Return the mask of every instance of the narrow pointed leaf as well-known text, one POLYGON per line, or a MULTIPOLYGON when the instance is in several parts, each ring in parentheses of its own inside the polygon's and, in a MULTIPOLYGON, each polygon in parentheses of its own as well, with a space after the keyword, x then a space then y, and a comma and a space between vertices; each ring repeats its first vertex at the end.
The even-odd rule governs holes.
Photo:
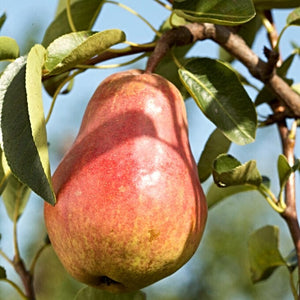
POLYGON ((241 164, 240 162, 230 155, 225 154, 221 154, 215 159, 213 166, 213 175, 215 183, 220 187, 224 187, 238 185, 253 185, 251 186, 259 187, 262 182, 262 177, 256 167, 256 162, 253 160, 249 161, 245 164, 241 164))
POLYGON ((77 294, 74 299, 75 300, 146 300, 146 296, 143 292, 139 291, 130 293, 122 293, 116 294, 104 291, 90 287, 83 287, 77 294))
POLYGON ((179 69, 180 78, 190 94, 194 99, 201 110, 224 134, 228 139, 238 144, 242 145, 253 142, 255 138, 257 123, 257 117, 255 108, 252 102, 235 73, 223 63, 217 60, 206 58, 192 59, 184 68, 179 69))
POLYGON ((60 74, 82 63, 96 55, 106 50, 112 46, 125 40, 125 35, 123 31, 116 29, 112 29, 96 33, 86 31, 67 34, 57 39, 51 43, 47 49, 47 54, 45 64, 46 70, 51 74, 60 74))
POLYGON ((7 14, 3 13, 0 18, 0 29, 1 29, 3 25, 6 20, 6 15, 7 14))
POLYGON ((216 0, 204 1, 200 0, 192 1, 188 1, 174 0, 173 8, 176 14, 190 21, 195 22, 208 22, 218 24, 231 26, 236 25, 247 22, 255 16, 255 10, 253 4, 251 0, 235 1, 225 0, 216 0))
POLYGON ((0 281, 2 279, 6 279, 7 278, 6 271, 4 267, 0 266, 0 281))
MULTIPOLYGON (((292 26, 290 25, 295 25, 300 26, 300 7, 298 7, 289 14, 286 21, 287 25, 292 26)), ((298 5, 300 4, 299 2, 298 5)))
POLYGON ((285 261, 282 256, 279 250, 279 231, 278 227, 269 225, 259 229, 250 235, 248 243, 249 256, 250 264, 251 278, 254 283, 267 279, 274 271, 277 267, 286 265, 285 261))
MULTIPOLYGON (((72 1, 71 6, 71 13, 73 21, 77 31, 91 30, 92 26, 96 20, 97 17, 100 12, 102 6, 104 1, 102 0, 80 0, 76 1, 72 1)), ((57 38, 65 34, 72 32, 72 30, 69 24, 66 8, 60 8, 62 9, 47 29, 42 43, 45 48, 53 41, 57 38)))
POLYGON ((203 182, 211 175, 213 166, 213 163, 217 156, 218 156, 223 153, 227 153, 231 144, 231 143, 224 135, 219 129, 215 129, 208 139, 202 152, 198 163, 198 172, 200 181, 203 182))
MULTIPOLYGON (((34 141, 40 138, 34 135, 43 131, 32 129, 30 120, 35 117, 28 115, 33 113, 28 110, 27 94, 29 96, 35 93, 40 94, 39 84, 32 88, 30 81, 26 83, 26 69, 36 81, 41 81, 41 70, 37 67, 42 61, 38 59, 29 66, 26 66, 26 58, 22 57, 16 60, 6 68, 0 79, 0 99, 2 148, 9 166, 12 172, 20 181, 28 186, 37 194, 50 203, 55 204, 55 197, 47 176, 44 169, 45 161, 42 164, 40 154, 41 152, 45 153, 43 149, 38 149, 34 141)), ((37 95, 33 100, 40 98, 37 95)), ((31 105, 35 105, 33 101, 31 105)), ((39 124, 41 127, 43 124, 39 124)))

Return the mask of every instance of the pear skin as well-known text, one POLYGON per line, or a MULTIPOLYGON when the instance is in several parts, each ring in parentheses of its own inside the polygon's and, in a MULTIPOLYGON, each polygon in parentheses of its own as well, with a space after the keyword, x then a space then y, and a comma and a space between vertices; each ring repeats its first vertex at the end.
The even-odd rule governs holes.
POLYGON ((77 280, 100 289, 116 292, 134 291, 147 286, 175 272, 189 260, 197 249, 203 233, 207 217, 207 204, 198 176, 197 168, 190 149, 185 106, 181 94, 174 85, 159 75, 144 73, 139 70, 130 70, 111 75, 100 84, 89 102, 77 137, 57 168, 52 178, 57 201, 55 206, 45 203, 44 212, 46 227, 54 250, 67 271, 77 280))

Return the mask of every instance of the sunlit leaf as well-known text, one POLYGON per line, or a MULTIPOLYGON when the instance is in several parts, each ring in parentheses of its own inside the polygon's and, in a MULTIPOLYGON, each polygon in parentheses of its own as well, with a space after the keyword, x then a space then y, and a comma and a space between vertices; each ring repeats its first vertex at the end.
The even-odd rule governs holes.
POLYGON ((6 276, 6 271, 4 267, 0 266, 0 279, 6 279, 7 275, 6 276))
POLYGON ((75 300, 146 300, 146 296, 143 292, 139 291, 130 293, 118 293, 120 294, 111 293, 97 289, 90 287, 84 287, 79 291, 74 299, 75 300))
POLYGON ((235 185, 252 185, 258 187, 262 182, 262 177, 256 167, 256 163, 253 159, 244 164, 242 164, 236 159, 230 155, 226 154, 220 154, 215 160, 213 164, 213 175, 215 183, 221 187, 225 187, 235 185))
POLYGON ((67 34, 57 39, 50 44, 47 50, 45 65, 46 70, 52 75, 62 73, 79 64, 83 63, 90 58, 106 50, 112 46, 125 40, 125 35, 123 31, 116 29, 113 29, 100 32, 89 32, 85 31, 67 34))
MULTIPOLYGON (((39 83, 34 87, 31 86, 30 80, 26 83, 26 69, 36 81, 41 81, 41 71, 40 66, 42 58, 38 54, 33 63, 30 57, 29 62, 31 66, 26 66, 26 58, 22 57, 18 58, 6 68, 0 79, 1 131, 2 140, 1 145, 10 168, 13 174, 23 183, 30 187, 37 194, 50 203, 55 203, 55 197, 49 181, 48 174, 45 173, 45 161, 41 162, 40 154, 45 153, 46 149, 37 149, 36 140, 42 141, 44 139, 36 136, 42 132, 36 127, 43 126, 43 124, 34 123, 35 128, 31 128, 31 119, 36 117, 28 115, 34 111, 31 105, 35 106, 34 99, 39 99, 39 83), (28 107, 27 96, 31 97, 36 91, 37 95, 34 96, 33 102, 28 107)), ((39 141, 39 147, 45 147, 40 145, 39 141)))
MULTIPOLYGON (((289 14, 286 21, 287 25, 292 26, 290 25, 295 25, 300 26, 300 7, 298 7, 289 14)), ((298 1, 298 5, 300 4, 298 1)))
POLYGON ((248 243, 249 255, 250 262, 251 278, 254 283, 267 279, 274 271, 277 267, 287 265, 281 254, 279 250, 279 231, 278 227, 269 225, 259 229, 250 235, 248 243))
MULTIPOLYGON (((73 21, 77 31, 91 30, 92 26, 96 20, 104 1, 102 0, 79 0, 77 1, 72 1, 71 8, 71 13, 73 21)), ((65 7, 61 7, 60 13, 56 17, 47 29, 42 43, 46 48, 52 41, 61 36, 72 31, 68 21, 67 12, 65 7)))
POLYGON ((173 8, 176 14, 190 21, 195 22, 208 22, 217 24, 228 25, 236 25, 247 22, 255 16, 255 10, 253 4, 251 0, 236 1, 224 0, 219 0, 201 1, 203 0, 189 1, 175 0, 173 4, 173 8))
POLYGON ((215 129, 208 139, 202 152, 198 163, 198 172, 200 181, 203 182, 209 177, 212 172, 213 162, 216 158, 219 155, 223 153, 227 153, 231 144, 231 143, 224 135, 219 129, 215 129))
POLYGON ((0 39, 0 60, 3 60, 14 59, 18 57, 19 57, 19 47, 17 43, 13 38, 4 36, 1 36, 0 39))
POLYGON ((188 91, 194 99, 201 110, 224 134, 230 140, 241 145, 253 142, 255 138, 257 122, 257 117, 255 108, 251 100, 242 85, 234 71, 223 63, 217 60, 206 58, 191 59, 184 68, 179 69, 180 78, 188 91))

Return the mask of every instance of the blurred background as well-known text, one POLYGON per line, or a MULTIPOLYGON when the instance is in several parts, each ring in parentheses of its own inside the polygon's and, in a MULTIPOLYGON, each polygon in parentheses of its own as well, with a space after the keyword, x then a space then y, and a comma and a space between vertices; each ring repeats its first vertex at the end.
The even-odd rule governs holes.
MULTIPOLYGON (((272 299, 285 300, 292 299, 289 284, 289 273, 281 267, 267 281, 252 285, 250 278, 247 243, 249 234, 263 225, 272 224, 280 227, 280 248, 283 255, 287 255, 293 248, 286 225, 278 215, 272 211, 264 199, 256 191, 231 197, 210 210, 206 230, 200 247, 190 262, 173 275, 145 289, 148 300, 195 300, 199 299, 210 300, 265 300, 272 299)), ((128 68, 145 68, 146 59, 125 68, 102 70, 88 70, 75 79, 74 88, 68 95, 59 95, 52 117, 47 125, 51 166, 53 172, 65 151, 69 148, 78 131, 86 105, 99 83, 110 74, 128 68)), ((45 31, 55 15, 57 2, 53 0, 33 1, 1 0, 0 15, 5 11, 7 19, 1 30, 0 34, 16 39, 21 49, 21 55, 26 54, 35 43, 41 43, 45 31)), ((74 280, 64 271, 50 246, 43 253, 37 265, 35 282, 38 300, 71 300, 82 286, 74 280)), ((280 153, 280 143, 275 125, 258 130, 256 142, 246 146, 232 145, 229 152, 242 162, 255 159, 261 174, 268 176, 271 180, 272 188, 276 195, 278 191, 277 172, 277 158, 280 153)), ((42 244, 46 234, 43 218, 43 201, 33 193, 24 213, 19 222, 19 238, 21 251, 26 263, 30 263, 35 252, 42 244)), ((149 42, 154 36, 152 31, 139 19, 116 5, 106 3, 93 29, 99 31, 111 28, 119 28, 126 32, 127 40, 138 43, 149 42)), ((214 129, 214 125, 204 117, 191 98, 186 103, 190 132, 190 140, 193 153, 197 162, 208 137, 214 129)), ((170 13, 153 0, 131 1, 120 1, 134 9, 158 28, 170 13)), ((13 254, 12 231, 12 223, 6 215, 4 205, 0 201, 0 232, 2 236, 0 243, 1 249, 9 255, 13 254)), ((189 53, 188 56, 199 55, 205 57, 218 57, 219 47, 208 40, 197 44, 189 53)), ((291 42, 299 42, 299 29, 290 27, 284 35, 281 44, 282 55, 284 59, 292 52, 291 42)), ((17 293, 7 284, 0 281, 0 299, 7 300, 19 299, 17 293)), ((265 30, 261 30, 254 44, 254 51, 263 58, 263 46, 268 46, 265 30)), ((286 18, 290 10, 274 10, 274 16, 278 31, 284 26, 286 18)), ((288 74, 296 82, 300 82, 299 63, 298 56, 288 74)), ((6 267, 9 278, 18 282, 18 277, 0 256, 0 264, 6 267)), ((52 99, 43 92, 45 114, 47 113, 52 99)), ((234 65, 243 75, 248 76, 248 71, 240 64, 235 61, 234 65)), ((267 107, 261 106, 259 118, 265 116, 270 112, 267 107)), ((248 88, 249 97, 255 98, 255 90, 248 88)), ((204 191, 211 185, 211 179, 204 183, 204 191)), ((250 77, 251 82, 260 87, 261 83, 250 77)), ((299 154, 299 144, 297 143, 295 154, 299 154)), ((128 57, 116 61, 127 61, 128 57)))

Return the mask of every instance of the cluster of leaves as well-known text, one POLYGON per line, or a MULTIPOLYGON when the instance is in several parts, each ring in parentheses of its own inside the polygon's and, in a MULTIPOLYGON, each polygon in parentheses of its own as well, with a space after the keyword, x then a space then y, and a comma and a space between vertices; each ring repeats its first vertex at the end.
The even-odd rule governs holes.
MULTIPOLYGON (((42 85, 53 98, 53 105, 59 92, 77 75, 84 70, 91 59, 107 51, 113 46, 127 40, 123 30, 113 29, 99 32, 91 30, 105 1, 93 0, 72 0, 69 5, 60 0, 55 18, 46 31, 42 42, 32 47, 27 55, 21 57, 17 42, 9 37, 0 37, 0 60, 10 60, 11 62, 2 73, 0 79, 0 140, 1 150, 0 189, 9 217, 16 221, 22 213, 31 190, 51 204, 55 204, 55 196, 52 188, 48 152, 46 124, 52 111, 45 118, 42 99, 42 85)), ((258 126, 256 106, 274 99, 273 94, 265 87, 260 90, 254 103, 250 98, 242 84, 251 84, 231 66, 232 57, 224 52, 220 53, 220 60, 199 57, 186 60, 185 55, 191 46, 182 47, 174 50, 175 56, 185 64, 176 72, 170 72, 170 68, 177 71, 177 67, 171 57, 167 57, 161 62, 156 71, 176 84, 187 95, 192 96, 203 113, 217 127, 206 143, 198 164, 200 179, 204 182, 212 173, 215 183, 210 188, 207 195, 209 208, 231 195, 250 190, 255 190, 262 194, 274 209, 280 213, 285 209, 282 193, 288 177, 299 168, 299 160, 291 167, 283 155, 278 157, 278 173, 280 184, 280 192, 278 197, 274 196, 269 187, 269 180, 261 175, 256 167, 255 160, 242 164, 228 153, 231 143, 242 145, 254 142, 258 126)), ((173 1, 172 14, 160 31, 189 22, 207 22, 229 26, 239 25, 238 32, 250 47, 262 23, 260 13, 264 9, 295 7, 299 4, 297 0, 282 1, 268 0, 220 1, 178 1, 173 1)), ((254 283, 267 278, 277 266, 285 265, 292 273, 295 265, 294 255, 283 259, 278 248, 278 232, 275 227, 268 226, 259 230, 252 235, 249 242, 249 251, 254 283), (259 262, 262 257, 268 257, 263 264, 259 262)), ((294 52, 283 63, 277 73, 291 84, 285 77, 289 68, 300 49, 296 47, 294 52)), ((285 27, 280 36, 290 25, 300 25, 300 8, 296 8, 287 18, 285 27)), ((87 299, 86 293, 94 293, 87 289, 79 293, 76 299, 87 299)), ((5 13, 0 19, 0 29, 6 18, 5 13)), ((5 271, 0 268, 1 279, 5 277, 5 271)), ((141 293, 136 293, 136 300, 144 297, 141 293)), ((65 92, 70 91, 70 84, 65 92)))

